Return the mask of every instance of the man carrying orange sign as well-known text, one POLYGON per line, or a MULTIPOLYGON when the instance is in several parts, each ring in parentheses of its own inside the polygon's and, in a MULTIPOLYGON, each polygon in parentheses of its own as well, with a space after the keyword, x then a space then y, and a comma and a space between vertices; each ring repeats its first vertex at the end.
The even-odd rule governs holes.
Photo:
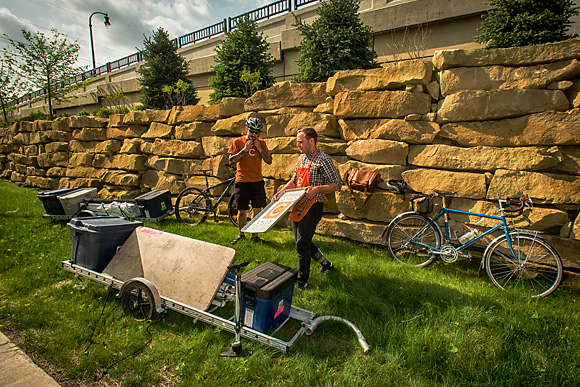
POLYGON ((317 148, 317 132, 312 128, 300 129, 297 135, 297 146, 302 154, 297 163, 293 177, 280 191, 273 196, 273 200, 280 198, 285 191, 296 188, 306 187, 305 200, 294 205, 290 217, 295 238, 295 244, 299 259, 298 278, 298 289, 303 289, 307 287, 310 269, 310 260, 314 259, 322 265, 321 273, 326 273, 334 267, 331 261, 325 258, 321 251, 312 241, 316 227, 322 217, 325 194, 340 190, 342 183, 339 173, 328 155, 317 148))

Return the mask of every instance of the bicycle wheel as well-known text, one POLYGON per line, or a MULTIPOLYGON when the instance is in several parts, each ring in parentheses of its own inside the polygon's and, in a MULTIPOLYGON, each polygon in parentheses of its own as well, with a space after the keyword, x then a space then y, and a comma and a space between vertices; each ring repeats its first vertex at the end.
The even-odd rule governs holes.
POLYGON ((440 229, 433 224, 429 223, 430 219, 422 215, 414 213, 408 213, 394 219, 390 224, 387 230, 387 245, 390 255, 395 259, 401 263, 421 267, 429 265, 434 259, 433 248, 438 248, 441 246, 442 236, 440 229))
POLYGON ((207 217, 211 212, 211 202, 206 192, 197 187, 188 187, 181 192, 176 199, 175 210, 176 217, 181 224, 194 226, 204 222, 207 217))
MULTIPOLYGON (((237 227, 238 225, 238 215, 237 202, 235 199, 234 195, 230 196, 230 198, 228 204, 228 216, 232 224, 237 227)), ((247 216, 246 225, 252 218, 253 214, 253 210, 251 205, 251 203, 247 212, 247 216)))
POLYGON ((534 297, 543 297, 552 293, 561 282, 563 271, 561 260, 556 251, 544 241, 532 234, 510 233, 513 254, 511 253, 506 235, 497 239, 488 248, 488 252, 485 258, 485 264, 487 273, 492 282, 502 290, 513 289, 527 296, 534 297))

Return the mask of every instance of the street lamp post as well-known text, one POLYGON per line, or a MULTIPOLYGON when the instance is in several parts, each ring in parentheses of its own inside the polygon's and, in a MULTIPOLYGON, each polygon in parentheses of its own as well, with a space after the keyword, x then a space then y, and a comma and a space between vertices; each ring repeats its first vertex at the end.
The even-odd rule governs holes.
POLYGON ((93 39, 92 28, 91 19, 93 15, 98 14, 104 15, 104 24, 106 28, 109 28, 111 24, 107 13, 99 12, 94 12, 90 15, 89 19, 90 39, 91 43, 91 47, 93 66, 93 70, 97 69, 96 68, 94 50, 93 39))

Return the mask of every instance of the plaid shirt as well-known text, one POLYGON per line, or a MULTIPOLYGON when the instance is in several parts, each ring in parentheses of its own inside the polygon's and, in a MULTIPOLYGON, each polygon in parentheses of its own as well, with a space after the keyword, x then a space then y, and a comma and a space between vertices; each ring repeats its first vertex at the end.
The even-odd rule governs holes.
MULTIPOLYGON (((330 157, 319 149, 311 163, 309 171, 309 180, 310 186, 318 186, 336 183, 340 188, 342 185, 342 181, 339 174, 330 157)), ((298 161, 293 175, 291 181, 297 184, 297 167, 307 168, 313 154, 313 151, 307 155, 305 154, 301 155, 298 161)), ((326 194, 320 193, 317 196, 316 202, 324 202, 326 194)))

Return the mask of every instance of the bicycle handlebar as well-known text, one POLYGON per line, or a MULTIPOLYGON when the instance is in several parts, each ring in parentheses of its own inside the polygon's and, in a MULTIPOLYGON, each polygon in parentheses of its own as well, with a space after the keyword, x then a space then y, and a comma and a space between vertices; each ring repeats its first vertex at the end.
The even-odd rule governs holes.
POLYGON ((509 213, 505 216, 512 217, 516 217, 522 215, 524 207, 527 206, 531 207, 532 203, 531 200, 527 194, 523 196, 510 196, 505 199, 506 207, 502 207, 503 213, 509 213))
MULTIPOLYGON (((528 206, 529 207, 533 206, 532 200, 530 199, 528 194, 524 194, 523 196, 508 196, 505 200, 505 206, 501 206, 501 200, 500 203, 500 211, 504 211, 504 216, 512 218, 513 217, 517 217, 523 214, 524 207, 528 206)), ((447 191, 432 189, 428 196, 438 197, 437 196, 445 198, 446 195, 452 195, 457 193, 454 191, 447 191)))

